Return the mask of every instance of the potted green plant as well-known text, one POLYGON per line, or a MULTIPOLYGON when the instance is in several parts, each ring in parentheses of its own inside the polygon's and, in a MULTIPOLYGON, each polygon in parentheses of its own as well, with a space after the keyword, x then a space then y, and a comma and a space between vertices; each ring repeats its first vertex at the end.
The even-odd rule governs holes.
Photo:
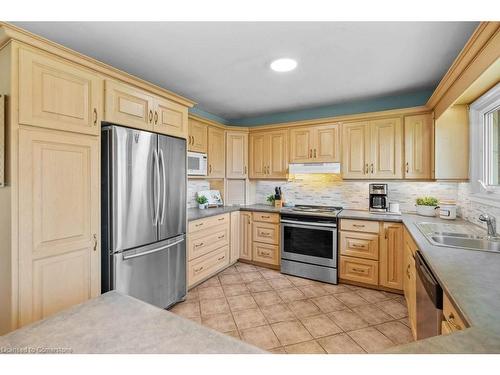
POLYGON ((198 208, 200 209, 204 209, 208 208, 208 200, 206 196, 202 195, 196 198, 196 200, 198 204, 198 208))
POLYGON ((436 209, 439 208, 438 203, 438 199, 437 199, 433 197, 420 197, 422 198, 417 198, 416 203, 416 211, 418 215, 427 216, 431 216, 431 217, 435 216, 436 209))
POLYGON ((274 206, 275 199, 275 195, 273 194, 269 194, 271 195, 267 196, 266 200, 270 205, 274 206))

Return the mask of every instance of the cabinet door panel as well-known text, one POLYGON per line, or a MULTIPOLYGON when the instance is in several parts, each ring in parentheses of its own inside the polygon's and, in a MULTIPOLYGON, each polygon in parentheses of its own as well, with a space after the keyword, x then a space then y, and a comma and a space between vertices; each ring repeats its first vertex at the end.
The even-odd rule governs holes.
POLYGON ((226 178, 236 178, 241 179, 246 178, 247 174, 248 146, 248 134, 239 132, 227 132, 226 137, 226 178))
POLYGON ((380 240, 380 262, 379 283, 383 286, 394 289, 403 290, 403 259, 404 255, 403 232, 403 227, 401 224, 391 223, 384 223, 384 233, 380 240))
POLYGON ((402 133, 401 120, 398 118, 392 118, 370 121, 370 138, 371 142, 370 173, 370 178, 402 178, 402 133))
POLYGON ((210 126, 209 125, 208 132, 208 177, 225 178, 225 137, 224 130, 210 126))
POLYGON ((249 157, 250 171, 249 178, 267 178, 267 160, 269 157, 269 139, 266 134, 262 133, 260 134, 250 134, 250 150, 249 157))
POLYGON ((195 120, 189 118, 188 123, 188 150, 193 152, 208 153, 208 126, 205 124, 195 120))
POLYGON ((287 137, 287 131, 280 131, 278 132, 271 132, 269 135, 269 139, 270 149, 269 154, 270 156, 268 166, 268 177, 273 178, 286 178, 288 166, 288 150, 287 146, 288 142, 287 137))
POLYGON ((251 212, 240 212, 240 249, 239 258, 247 260, 252 260, 252 225, 251 212))
POLYGON ((97 75, 82 69, 75 65, 57 59, 44 54, 38 54, 29 50, 19 49, 19 122, 23 124, 96 135, 100 133, 100 119, 102 118, 103 80, 97 75))
POLYGON ((313 131, 308 128, 306 129, 290 129, 290 162, 295 163, 302 163, 311 162, 313 147, 312 143, 313 131))
POLYGON ((314 151, 313 153, 314 161, 323 162, 340 162, 340 133, 339 135, 340 128, 340 124, 333 124, 331 125, 327 125, 315 127, 314 144, 314 151))
POLYGON ((105 121, 128 126, 144 130, 153 131, 153 122, 155 103, 154 98, 146 92, 136 88, 110 80, 106 80, 106 86, 105 121))
POLYGON ((239 259, 240 255, 241 240, 240 229, 241 224, 240 223, 241 218, 240 217, 240 212, 236 211, 231 213, 230 219, 230 263, 235 263, 239 259))
POLYGON ((431 166, 432 154, 432 119, 430 114, 418 115, 405 117, 404 124, 405 163, 405 178, 418 179, 428 179, 432 178, 432 170, 431 166))
POLYGON ((99 142, 97 137, 50 131, 36 131, 21 129, 19 133, 19 193, 23 198, 19 203, 19 223, 24 232, 19 241, 19 261, 20 281, 19 285, 20 307, 20 324, 23 325, 39 319, 100 294, 99 199, 99 142))
POLYGON ((187 107, 181 105, 168 100, 167 99, 157 98, 156 101, 156 107, 154 117, 154 130, 159 133, 165 134, 182 138, 186 138, 188 130, 188 111, 187 107))
POLYGON ((369 177, 367 168, 368 166, 369 152, 368 129, 368 122, 363 122, 351 123, 343 124, 343 142, 342 174, 344 178, 351 179, 365 179, 369 177))

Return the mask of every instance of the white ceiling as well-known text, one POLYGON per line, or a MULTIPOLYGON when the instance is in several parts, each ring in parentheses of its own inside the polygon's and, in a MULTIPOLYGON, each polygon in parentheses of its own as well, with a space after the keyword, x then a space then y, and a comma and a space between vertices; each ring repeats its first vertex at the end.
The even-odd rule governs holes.
POLYGON ((471 22, 251 22, 144 22, 14 22, 14 24, 194 100, 200 108, 227 119, 236 119, 319 106, 378 96, 395 95, 435 87, 478 24, 471 22), (289 73, 274 73, 269 68, 269 62, 278 57, 291 57, 298 60, 298 69, 289 73))

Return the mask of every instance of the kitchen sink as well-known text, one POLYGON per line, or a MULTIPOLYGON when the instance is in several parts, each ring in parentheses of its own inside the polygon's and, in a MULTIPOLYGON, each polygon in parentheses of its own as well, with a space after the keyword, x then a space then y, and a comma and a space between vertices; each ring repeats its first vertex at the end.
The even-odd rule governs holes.
POLYGON ((459 248, 482 251, 500 252, 500 237, 488 237, 483 229, 477 226, 464 224, 446 224, 438 223, 422 222, 416 224, 417 227, 423 234, 433 245, 440 246, 459 248))

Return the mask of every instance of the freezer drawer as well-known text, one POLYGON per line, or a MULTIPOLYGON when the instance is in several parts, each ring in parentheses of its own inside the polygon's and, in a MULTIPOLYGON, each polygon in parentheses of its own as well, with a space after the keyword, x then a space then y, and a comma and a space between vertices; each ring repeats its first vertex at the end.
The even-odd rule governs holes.
POLYGON ((126 294, 162 308, 168 307, 184 298, 187 292, 186 281, 186 245, 185 236, 181 235, 166 241, 159 242, 153 245, 117 254, 111 255, 113 264, 115 289, 121 293, 126 294))

